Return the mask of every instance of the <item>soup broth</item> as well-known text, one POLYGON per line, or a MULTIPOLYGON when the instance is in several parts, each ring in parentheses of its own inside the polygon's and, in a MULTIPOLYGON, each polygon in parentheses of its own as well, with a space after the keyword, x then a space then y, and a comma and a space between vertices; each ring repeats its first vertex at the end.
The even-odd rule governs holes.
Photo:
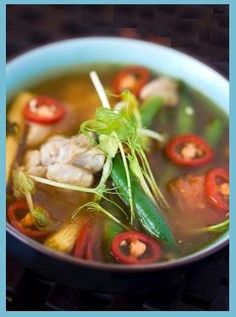
MULTIPOLYGON (((195 207, 200 198, 190 191, 191 208, 185 210, 184 206, 186 198, 180 196, 194 179, 189 182, 188 177, 206 176, 209 171, 220 168, 228 171, 228 117, 222 110, 204 95, 185 84, 188 91, 188 102, 185 108, 184 118, 179 115, 181 104, 181 91, 179 91, 179 100, 176 106, 167 106, 161 108, 148 128, 165 137, 166 142, 159 142, 153 139, 146 140, 146 146, 148 150, 146 154, 157 185, 168 204, 169 208, 157 208, 165 219, 174 237, 176 244, 174 249, 160 243, 162 255, 158 261, 165 261, 184 256, 204 247, 222 234, 222 230, 204 230, 227 220, 228 212, 217 209, 213 203, 208 216, 204 206, 195 207), (215 120, 220 121, 222 130, 220 135, 212 147, 213 158, 205 164, 194 166, 176 164, 167 156, 166 147, 169 140, 177 135, 197 135, 204 139, 207 133, 206 129, 215 120), (185 127, 183 121, 189 120, 185 127), (177 189, 182 193, 176 194, 177 189)), ((114 79, 117 73, 127 66, 107 64, 105 65, 90 65, 77 70, 68 70, 44 80, 35 85, 26 87, 31 94, 38 96, 49 96, 63 103, 69 116, 65 123, 66 129, 61 125, 57 131, 52 131, 50 135, 61 134, 69 138, 77 134, 82 123, 95 117, 97 108, 102 105, 89 76, 90 70, 95 70, 99 75, 109 98, 110 104, 117 104, 119 98, 113 88, 114 79)), ((58 230, 65 224, 71 223, 71 217, 75 210, 94 199, 94 194, 59 188, 41 183, 36 183, 37 190, 33 196, 33 203, 46 209, 53 219, 57 219, 54 230, 58 230)), ((93 232, 89 231, 88 236, 96 235, 95 239, 97 240, 93 257, 89 257, 88 253, 77 256, 98 261, 125 263, 121 261, 115 255, 108 238, 104 238, 104 233, 110 230, 116 230, 120 235, 119 225, 103 212, 81 210, 76 219, 83 219, 84 223, 78 235, 86 235, 81 233, 91 218, 97 219, 96 222, 100 224, 98 229, 96 225, 93 232)), ((133 226, 130 222, 130 209, 117 194, 111 193, 106 195, 111 200, 116 202, 112 215, 119 219, 128 229, 146 233, 138 219, 134 219, 133 226), (128 217, 121 211, 119 207, 123 208, 128 217)), ((137 238, 124 244, 123 254, 130 253, 133 247, 136 252, 142 252, 136 258, 149 258, 148 252, 153 252, 150 245, 137 238)), ((14 167, 24 164, 24 156, 29 149, 23 139, 14 167)), ((9 196, 9 207, 14 199, 12 182, 9 182, 8 192, 9 196)), ((93 188, 100 182, 101 172, 94 174, 93 188)), ((76 256, 75 245, 65 252, 76 256)), ((40 243, 45 243, 47 236, 36 240, 40 243)), ((105 210, 110 208, 110 202, 104 202, 105 210)), ((115 183, 109 177, 108 184, 112 187, 115 183)), ((161 75, 151 72, 151 79, 161 75)), ((159 242, 154 235, 150 234, 150 238, 159 242)), ((32 148, 38 148, 40 145, 32 148)))

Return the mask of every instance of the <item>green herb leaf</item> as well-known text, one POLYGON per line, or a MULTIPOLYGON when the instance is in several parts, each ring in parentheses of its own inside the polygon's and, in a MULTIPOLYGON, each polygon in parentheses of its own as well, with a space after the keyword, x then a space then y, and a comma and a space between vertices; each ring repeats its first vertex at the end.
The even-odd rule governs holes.
POLYGON ((130 155, 128 156, 129 164, 130 169, 133 174, 139 181, 141 186, 145 192, 149 197, 155 204, 155 200, 145 180, 143 171, 136 155, 134 151, 132 151, 132 155, 130 155))
POLYGON ((139 127, 141 127, 142 123, 140 114, 138 106, 138 101, 134 94, 129 90, 126 90, 122 92, 121 97, 122 100, 125 105, 125 106, 121 111, 121 113, 124 113, 127 117, 132 118, 134 117, 139 127))
POLYGON ((106 182, 108 179, 111 173, 112 169, 112 159, 109 157, 107 157, 106 161, 103 167, 102 175, 99 183, 97 187, 100 188, 100 187, 104 187, 106 186, 106 182))
POLYGON ((81 210, 86 208, 88 212, 99 212, 106 215, 109 218, 123 227, 124 229, 129 230, 129 228, 107 210, 97 203, 95 202, 91 202, 84 204, 85 205, 79 207, 73 212, 72 219, 74 219, 78 214, 81 210))
POLYGON ((131 139, 137 136, 137 132, 135 123, 131 119, 127 118, 125 114, 115 112, 111 109, 103 108, 98 108, 96 112, 96 116, 94 120, 90 120, 85 122, 81 124, 81 132, 87 135, 89 131, 93 131, 98 134, 111 135, 114 133, 116 133, 120 141, 126 141, 130 138, 131 139))
POLYGON ((118 150, 118 143, 116 137, 115 137, 111 135, 107 135, 101 134, 99 137, 99 148, 106 153, 109 157, 114 158, 118 150))
POLYGON ((21 197, 22 195, 26 195, 27 193, 34 194, 36 190, 35 184, 33 180, 29 177, 23 171, 19 169, 13 171, 13 187, 14 193, 16 197, 21 197))

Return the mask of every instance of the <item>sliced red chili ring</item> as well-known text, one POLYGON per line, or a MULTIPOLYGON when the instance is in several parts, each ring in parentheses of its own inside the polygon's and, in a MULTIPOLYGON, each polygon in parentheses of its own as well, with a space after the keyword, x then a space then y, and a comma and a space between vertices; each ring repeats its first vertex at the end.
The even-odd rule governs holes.
POLYGON ((197 166, 202 165, 208 163, 212 160, 213 156, 213 152, 211 148, 206 141, 197 135, 191 134, 185 135, 179 135, 171 139, 167 144, 165 148, 165 152, 168 158, 174 163, 178 165, 185 166, 197 166))
POLYGON ((117 73, 113 81, 113 89, 116 94, 120 94, 124 90, 128 89, 137 96, 138 96, 139 93, 141 89, 150 79, 150 74, 149 70, 144 67, 138 66, 130 66, 126 68, 117 73))
POLYGON ((46 124, 44 125, 55 123, 62 119, 65 113, 65 109, 64 105, 57 100, 44 96, 38 96, 30 99, 25 106, 23 114, 24 114, 24 118, 29 121, 42 124, 46 124))
POLYGON ((216 168, 212 170, 206 175, 205 183, 205 187, 206 193, 208 199, 213 205, 222 210, 227 211, 229 208, 229 175, 227 171, 225 169, 221 168, 216 168))
POLYGON ((18 213, 18 215, 23 212, 25 214, 29 212, 28 206, 26 202, 22 200, 18 200, 20 201, 16 201, 9 206, 8 209, 8 218, 11 225, 19 231, 28 236, 34 238, 40 238, 44 237, 48 235, 48 232, 39 230, 36 228, 27 228, 23 226, 17 216, 18 213))
POLYGON ((135 231, 127 231, 116 235, 112 242, 111 250, 114 256, 118 262, 125 264, 142 264, 155 262, 161 259, 161 248, 159 244, 152 238, 143 233, 135 231))

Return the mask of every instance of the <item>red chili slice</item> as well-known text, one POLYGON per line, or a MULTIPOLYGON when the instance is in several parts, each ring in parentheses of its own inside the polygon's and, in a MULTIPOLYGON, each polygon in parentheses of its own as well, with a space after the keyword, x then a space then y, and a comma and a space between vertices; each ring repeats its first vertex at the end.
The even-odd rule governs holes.
POLYGON ((116 235, 112 242, 111 250, 114 256, 120 263, 127 264, 142 264, 155 262, 161 259, 161 248, 159 244, 152 238, 143 233, 135 231, 126 231, 116 235), (142 252, 139 256, 136 249, 136 254, 134 254, 134 249, 132 252, 132 244, 140 244, 136 247, 143 249, 142 252), (145 251, 143 248, 145 247, 145 251))
POLYGON ((216 168, 212 170, 206 175, 205 183, 205 187, 206 193, 208 199, 213 205, 222 210, 227 211, 229 208, 229 175, 227 171, 225 169, 221 168, 216 168))
POLYGON ((178 165, 185 166, 197 166, 202 165, 208 163, 212 160, 213 156, 213 152, 210 146, 202 138, 197 135, 191 134, 187 135, 179 135, 171 139, 167 144, 165 150, 167 157, 174 163, 178 165))
POLYGON ((102 246, 102 223, 100 222, 98 223, 96 223, 92 226, 89 237, 87 241, 86 258, 88 260, 99 261, 103 261, 102 246))
POLYGON ((39 230, 36 228, 27 228, 23 226, 17 216, 17 214, 24 212, 25 212, 25 214, 29 212, 28 206, 26 202, 19 200, 21 201, 16 201, 9 206, 8 209, 8 218, 11 225, 19 231, 28 236, 34 238, 40 238, 44 237, 48 235, 48 232, 39 230))
POLYGON ((102 252, 101 235, 101 223, 97 218, 98 222, 96 222, 96 223, 90 220, 86 221, 85 223, 81 229, 75 244, 74 256, 80 258, 84 258, 88 260, 101 261, 103 260, 102 252))
POLYGON ((118 72, 114 79, 112 84, 114 92, 117 94, 119 94, 123 91, 127 89, 131 90, 137 97, 141 89, 150 79, 150 74, 149 70, 143 67, 139 66, 130 66, 118 72))
POLYGON ((56 123, 57 122, 62 119, 65 113, 65 108, 63 104, 56 100, 55 99, 44 96, 38 96, 30 99, 25 106, 24 111, 23 113, 26 120, 33 122, 47 125, 48 124, 56 123))
POLYGON ((76 241, 74 252, 74 256, 80 258, 84 258, 86 251, 86 247, 89 235, 90 230, 90 226, 88 221, 87 223, 84 224, 80 231, 76 241))

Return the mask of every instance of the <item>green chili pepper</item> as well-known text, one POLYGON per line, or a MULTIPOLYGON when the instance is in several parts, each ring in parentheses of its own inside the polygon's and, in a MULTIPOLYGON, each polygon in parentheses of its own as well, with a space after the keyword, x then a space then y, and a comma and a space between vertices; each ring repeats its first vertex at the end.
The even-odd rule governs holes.
POLYGON ((224 123, 219 119, 214 119, 208 124, 203 134, 203 138, 208 142, 208 144, 214 147, 218 144, 223 134, 224 130, 224 123))
POLYGON ((149 127, 152 123, 154 119, 157 114, 162 108, 164 104, 163 103, 162 99, 159 97, 152 97, 148 99, 141 105, 140 112, 142 123, 144 127, 149 127))
MULTIPOLYGON (((132 175, 131 183, 131 187, 135 208, 135 212, 138 220, 143 229, 149 234, 156 238, 165 245, 170 248, 174 248, 176 246, 174 238, 172 233, 164 217, 160 211, 154 203, 150 200, 142 189, 137 180, 132 175)), ((116 187, 119 194, 124 203, 128 204, 129 201, 127 196, 128 190, 127 180, 122 160, 120 156, 116 156, 113 161, 113 167, 111 175, 116 187)))

